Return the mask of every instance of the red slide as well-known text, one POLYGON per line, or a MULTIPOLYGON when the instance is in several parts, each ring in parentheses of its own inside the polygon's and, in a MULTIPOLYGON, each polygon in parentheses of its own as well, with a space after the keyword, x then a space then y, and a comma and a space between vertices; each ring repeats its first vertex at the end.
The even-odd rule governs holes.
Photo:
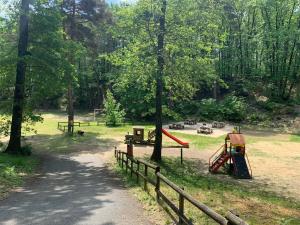
POLYGON ((162 129, 162 133, 166 135, 167 136, 172 139, 179 144, 186 147, 189 147, 189 143, 185 142, 184 142, 180 140, 174 136, 172 135, 164 129, 162 129))

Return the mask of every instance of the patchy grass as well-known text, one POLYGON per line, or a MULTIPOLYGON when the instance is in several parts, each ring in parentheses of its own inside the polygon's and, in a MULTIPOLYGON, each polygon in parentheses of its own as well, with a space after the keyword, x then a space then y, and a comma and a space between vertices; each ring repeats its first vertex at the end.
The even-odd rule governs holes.
MULTIPOLYGON (((201 174, 197 168, 197 161, 189 160, 185 160, 184 164, 180 165, 180 158, 164 158, 164 161, 160 164, 162 173, 179 186, 184 188, 189 193, 199 201, 207 205, 224 216, 228 210, 236 210, 240 213, 241 217, 251 224, 267 225, 272 224, 281 224, 292 225, 299 224, 300 214, 300 203, 292 199, 281 197, 271 192, 267 192, 253 184, 249 181, 247 184, 238 182, 238 180, 227 179, 222 176, 215 176, 208 174, 201 174)), ((132 178, 123 171, 116 164, 115 169, 119 174, 123 175, 128 186, 131 187, 137 197, 141 201, 152 211, 160 211, 155 205, 155 192, 151 187, 148 194, 138 187, 135 176, 132 178)), ((188 216, 196 224, 215 224, 213 221, 190 204, 186 202, 186 212, 188 216)), ((176 205, 178 201, 178 194, 168 187, 162 184, 162 192, 166 194, 176 205)))
POLYGON ((290 135, 290 141, 293 142, 300 142, 300 135, 294 134, 295 135, 290 135))
POLYGON ((33 156, 29 157, 19 156, 14 156, 2 153, 0 153, 0 199, 6 196, 9 191, 14 188, 22 184, 25 177, 32 174, 40 161, 37 158, 33 156))
POLYGON ((84 136, 82 136, 75 134, 72 137, 66 134, 52 135, 40 135, 36 138, 30 139, 28 140, 32 145, 35 152, 44 152, 58 154, 66 154, 75 152, 86 151, 92 151, 101 148, 105 149, 109 149, 113 146, 117 145, 119 143, 115 139, 102 137, 96 133, 86 132, 84 136))
POLYGON ((198 135, 186 134, 178 132, 169 132, 174 135, 180 139, 184 140, 189 142, 191 146, 195 148, 200 150, 206 148, 210 146, 219 145, 223 143, 224 141, 225 136, 216 137, 204 136, 198 135))

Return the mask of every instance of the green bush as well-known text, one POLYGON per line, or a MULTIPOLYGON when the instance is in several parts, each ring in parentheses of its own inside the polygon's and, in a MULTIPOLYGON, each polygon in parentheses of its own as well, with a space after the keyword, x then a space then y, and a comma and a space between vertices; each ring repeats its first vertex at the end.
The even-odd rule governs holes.
POLYGON ((263 113, 253 112, 254 113, 249 113, 247 116, 246 120, 251 124, 255 124, 255 125, 261 122, 269 121, 270 119, 268 115, 263 113))
POLYGON ((182 120, 182 118, 180 114, 175 112, 175 111, 168 108, 167 106, 163 105, 162 108, 162 112, 164 120, 173 120, 177 121, 182 120))
POLYGON ((217 103, 215 99, 203 99, 199 104, 199 109, 197 114, 202 118, 200 119, 217 120, 224 120, 236 122, 240 122, 244 120, 246 117, 246 113, 248 106, 245 101, 244 98, 231 95, 230 95, 226 97, 222 101, 218 102, 217 103))
POLYGON ((32 153, 32 147, 29 145, 24 145, 26 146, 22 146, 21 149, 21 155, 26 156, 30 156, 32 153))
POLYGON ((248 106, 245 101, 244 98, 231 95, 228 95, 221 103, 221 108, 220 106, 222 117, 226 120, 236 122, 240 122, 244 120, 246 116, 246 113, 248 106))
POLYGON ((215 99, 209 98, 210 99, 205 99, 201 100, 201 101, 198 107, 199 107, 198 113, 202 119, 207 120, 205 119, 212 120, 218 120, 222 119, 222 116, 220 110, 220 104, 217 103, 215 99))
POLYGON ((124 121, 125 111, 121 109, 121 108, 120 104, 116 102, 115 98, 114 98, 112 93, 108 90, 107 92, 107 96, 106 101, 104 106, 105 114, 105 120, 107 125, 111 126, 115 126, 123 122, 124 121))

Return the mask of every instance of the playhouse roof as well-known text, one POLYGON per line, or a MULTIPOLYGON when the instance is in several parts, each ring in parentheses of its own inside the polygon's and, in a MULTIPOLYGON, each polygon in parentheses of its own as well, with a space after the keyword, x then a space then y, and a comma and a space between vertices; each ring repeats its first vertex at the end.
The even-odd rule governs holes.
POLYGON ((230 142, 233 146, 245 146, 246 142, 245 143, 245 139, 243 135, 238 133, 229 133, 228 135, 227 133, 226 140, 229 140, 230 142))

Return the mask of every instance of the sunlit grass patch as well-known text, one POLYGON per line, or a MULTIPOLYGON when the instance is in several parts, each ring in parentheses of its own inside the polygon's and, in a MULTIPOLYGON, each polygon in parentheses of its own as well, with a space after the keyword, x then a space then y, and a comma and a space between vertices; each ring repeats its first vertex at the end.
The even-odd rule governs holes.
POLYGON ((178 132, 171 132, 173 135, 181 139, 190 143, 190 145, 194 147, 199 150, 203 150, 205 148, 211 146, 223 144, 225 136, 216 137, 204 136, 195 134, 195 135, 190 134, 186 134, 178 132))
POLYGON ((300 135, 298 134, 292 134, 294 135, 290 135, 290 141, 293 142, 300 142, 300 135))

